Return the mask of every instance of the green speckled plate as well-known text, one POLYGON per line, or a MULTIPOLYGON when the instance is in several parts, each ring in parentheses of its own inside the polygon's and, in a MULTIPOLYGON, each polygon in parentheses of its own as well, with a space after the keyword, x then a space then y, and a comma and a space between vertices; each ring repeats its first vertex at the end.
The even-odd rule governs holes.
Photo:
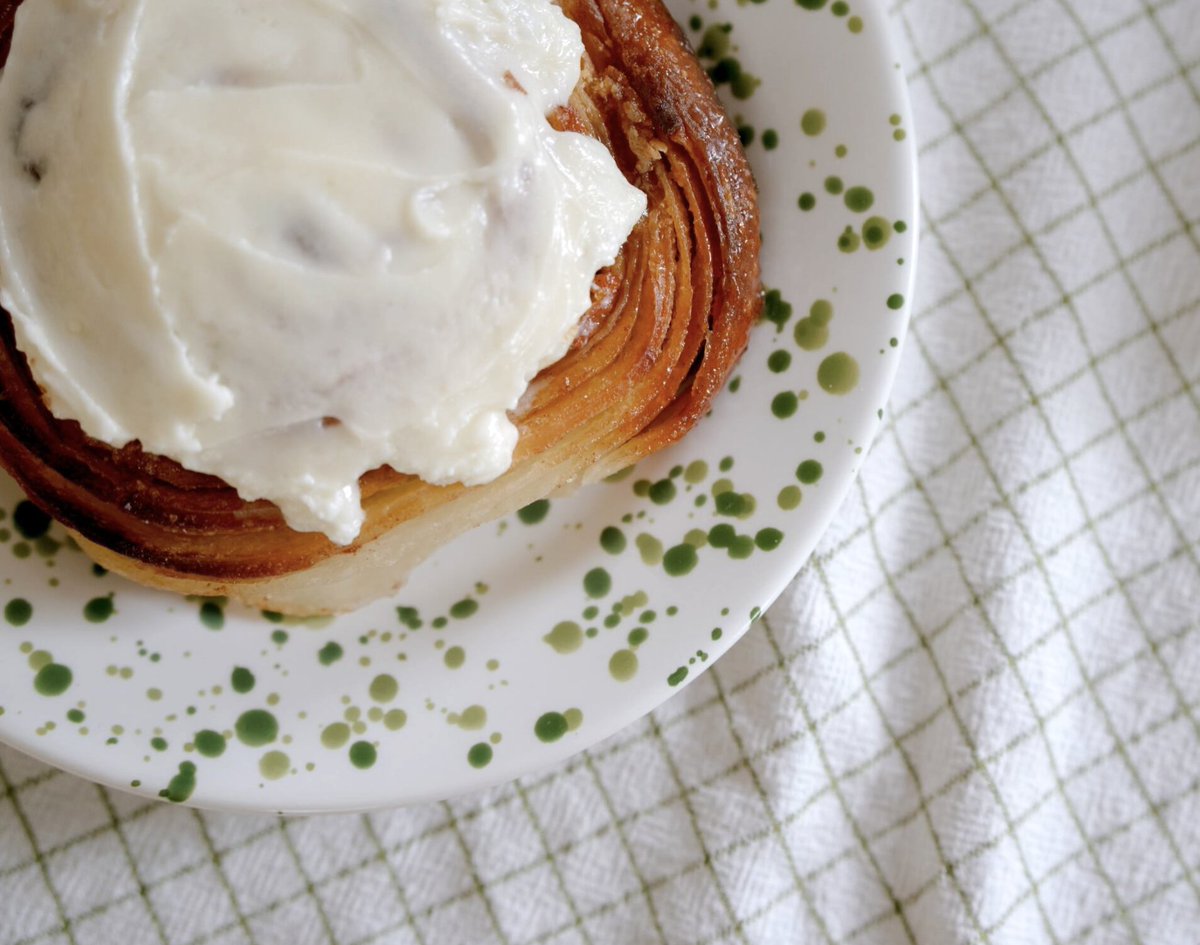
POLYGON ((662 703, 731 646, 802 565, 843 498, 883 413, 906 323, 915 256, 915 164, 906 94, 878 0, 769 0, 747 4, 671 2, 741 128, 762 192, 767 316, 713 413, 682 444, 614 480, 481 528, 443 549, 417 571, 403 594, 336 621, 300 622, 142 590, 97 570, 6 481, 0 482, 0 572, 5 616, 0 626, 0 738, 51 763, 117 787, 207 807, 291 812, 358 809, 447 797, 522 775, 588 747, 662 703))

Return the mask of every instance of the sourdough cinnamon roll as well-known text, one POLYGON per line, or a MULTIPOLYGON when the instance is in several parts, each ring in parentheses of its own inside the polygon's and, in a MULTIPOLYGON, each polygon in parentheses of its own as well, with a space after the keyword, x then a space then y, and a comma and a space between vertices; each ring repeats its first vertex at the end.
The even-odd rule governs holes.
POLYGON ((503 0, 403 0, 260 0, 254 22, 229 29, 246 5, 226 0, 27 0, 0 10, 13 59, 0 82, 0 118, 10 130, 0 169, 0 461, 36 504, 64 524, 99 564, 146 585, 300 615, 344 611, 395 590, 422 559, 457 534, 543 497, 604 477, 680 439, 707 411, 743 350, 760 309, 759 224, 755 187, 737 135, 687 42, 659 0, 503 0))

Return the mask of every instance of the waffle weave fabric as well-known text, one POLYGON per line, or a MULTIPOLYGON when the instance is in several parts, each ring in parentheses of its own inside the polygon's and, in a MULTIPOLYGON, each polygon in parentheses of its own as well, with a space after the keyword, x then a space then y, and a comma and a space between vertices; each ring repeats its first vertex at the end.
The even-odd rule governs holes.
POLYGON ((890 12, 914 100, 923 193, 922 263, 912 330, 887 422, 833 529, 785 595, 717 667, 649 718, 554 771, 459 801, 369 815, 292 819, 199 813, 112 793, 0 748, 0 945, 272 945, 758 943, 1017 943, 1191 945, 1200 937, 1200 17, 1197 0, 894 0, 890 12))

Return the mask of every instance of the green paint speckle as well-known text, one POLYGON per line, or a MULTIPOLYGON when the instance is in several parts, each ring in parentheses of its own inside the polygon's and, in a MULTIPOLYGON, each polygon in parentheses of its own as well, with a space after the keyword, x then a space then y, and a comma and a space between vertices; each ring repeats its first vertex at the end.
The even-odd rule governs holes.
POLYGON ((669 479, 662 479, 652 484, 647 495, 653 503, 660 505, 665 505, 670 503, 675 497, 677 493, 676 485, 669 479))
POLYGON ((745 100, 751 97, 761 83, 761 79, 743 71, 736 60, 726 59, 718 63, 711 73, 717 77, 714 81, 718 81, 728 73, 732 95, 739 100, 745 100))
POLYGON ((204 601, 199 608, 199 617, 203 625, 212 630, 219 630, 223 628, 225 620, 224 611, 220 604, 215 601, 204 601))
POLYGON ((271 633, 271 638, 272 642, 279 646, 286 644, 289 640, 289 636, 287 632, 283 630, 276 630, 271 633))
POLYGON ((38 671, 34 679, 34 688, 41 695, 51 697, 59 696, 69 688, 73 679, 72 671, 65 666, 51 662, 42 666, 38 671))
POLYGON ((232 671, 230 683, 231 687, 235 692, 244 694, 253 690, 256 681, 254 675, 249 669, 242 667, 237 667, 232 671))
POLYGON ((696 549, 691 544, 683 543, 670 548, 664 553, 662 562, 664 570, 669 576, 682 576, 691 572, 699 561, 696 549))
POLYGON ((754 540, 756 545, 760 550, 767 551, 771 551, 775 549, 782 543, 784 536, 780 530, 769 527, 760 530, 755 536, 754 540))
POLYGON ((786 511, 792 510, 799 506, 802 499, 802 493, 799 487, 795 486, 787 486, 779 491, 777 498, 777 503, 780 508, 786 511))
POLYGON ((196 784, 196 765, 190 762, 184 762, 179 765, 178 772, 170 781, 165 789, 159 792, 159 796, 173 803, 184 803, 191 797, 194 792, 196 784))
POLYGON ((768 128, 763 131, 762 138, 762 146, 768 151, 773 150, 779 145, 779 135, 776 130, 768 128))
POLYGON ((350 746, 349 753, 349 758, 352 765, 360 769, 369 769, 374 765, 377 759, 377 750, 371 743, 364 741, 359 741, 350 746))
POLYGON ((150 742, 151 747, 156 751, 162 752, 167 750, 168 746, 166 739, 156 736, 151 739, 150 742))
POLYGON ((561 712, 549 712, 540 716, 535 723, 534 730, 536 737, 543 742, 550 743, 557 741, 567 732, 569 727, 567 720, 561 712))
POLYGON ((614 612, 618 612, 623 616, 629 616, 637 609, 646 605, 649 600, 648 596, 645 591, 640 591, 623 597, 613 608, 614 612))
POLYGON ((94 598, 86 603, 83 609, 83 616, 89 623, 102 623, 108 620, 113 614, 115 610, 112 594, 107 596, 94 598))
POLYGON ((601 531, 599 541, 602 548, 605 552, 614 555, 620 554, 625 550, 627 543, 626 537, 620 528, 613 526, 608 526, 601 531))
POLYGON ((870 189, 862 186, 855 186, 846 190, 843 200, 847 208, 856 213, 863 213, 870 209, 874 202, 874 194, 870 189))
POLYGON ((557 652, 561 654, 569 654, 579 649, 583 641, 583 633, 581 628, 577 623, 570 621, 564 621, 557 624, 543 639, 548 644, 557 652))
POLYGON ((610 659, 608 667, 610 675, 615 679, 622 682, 630 680, 636 675, 638 668, 638 660, 636 655, 632 650, 624 649, 615 652, 610 659))
POLYGON ((898 293, 889 296, 886 303, 888 308, 892 310, 898 310, 902 308, 904 304, 904 296, 898 293))
POLYGON ((813 303, 807 317, 797 322, 793 332, 795 341, 799 347, 807 351, 819 350, 828 342, 829 334, 829 325, 833 317, 833 306, 828 300, 820 299, 813 303))
POLYGON ((689 672, 687 666, 680 666, 666 678, 668 683, 672 687, 677 686, 685 680, 689 672))
POLYGON ((468 750, 467 757, 468 764, 474 768, 479 769, 486 767, 491 761, 493 757, 493 748, 488 744, 483 741, 474 745, 468 750))
POLYGON ((699 58, 706 59, 718 59, 726 55, 729 50, 732 25, 728 23, 718 23, 712 25, 705 31, 697 48, 696 53, 699 58))
POLYGON ((341 659, 344 654, 343 648, 336 642, 330 641, 318 651, 317 658, 321 665, 325 666, 329 666, 341 659))
POLYGON ((850 32, 856 34, 861 33, 864 25, 862 19, 857 16, 852 16, 847 22, 847 26, 850 32))
POLYGON ((550 506, 550 500, 542 499, 529 504, 518 510, 517 516, 521 522, 527 525, 534 525, 544 520, 549 512, 550 506))
POLYGON ((204 757, 213 758, 219 757, 225 752, 227 745, 226 739, 221 733, 211 730, 203 730, 196 733, 193 741, 197 752, 204 757))
POLYGON ((279 729, 278 722, 274 715, 265 710, 257 709, 248 711, 239 716, 235 723, 235 733, 240 742, 251 747, 257 747, 269 744, 277 738, 279 729))
POLYGON ((799 464, 796 471, 796 476, 799 481, 804 484, 813 484, 819 481, 823 474, 823 466, 819 461, 810 459, 799 464))
POLYGON ((734 538, 729 547, 727 552, 730 558, 739 560, 748 558, 752 555, 755 548, 755 544, 754 539, 747 535, 739 535, 734 538))
POLYGON ((804 192, 797 198, 797 205, 801 211, 808 212, 815 208, 816 202, 816 196, 810 192, 804 192))
POLYGON ((259 761, 259 769, 262 776, 267 780, 278 780, 287 775, 290 767, 290 759, 285 753, 278 751, 272 751, 265 754, 259 761))
POLYGON ((462 729, 474 731, 483 729, 487 723, 487 712, 484 706, 478 705, 471 705, 458 714, 451 717, 450 721, 462 729))
POLYGON ((463 648, 459 646, 453 646, 446 650, 444 657, 444 664, 451 669, 458 669, 465 663, 465 652, 463 648))
POLYGON ((418 630, 424 625, 417 609, 409 606, 401 606, 396 608, 397 617, 401 624, 411 630, 418 630))
POLYGON ((592 598, 601 598, 605 596, 611 591, 612 581, 610 574, 604 568, 595 568, 586 573, 583 579, 583 587, 586 594, 592 598))
POLYGON ((824 182, 824 187, 827 193, 834 195, 841 194, 844 188, 844 184, 840 177, 834 176, 828 176, 824 182))
POLYGON ((77 708, 73 708, 67 711, 66 716, 69 721, 75 724, 82 723, 86 718, 84 713, 77 708))
POLYGON ((684 480, 689 484, 695 485, 704 481, 708 474, 708 464, 702 460, 697 460, 688 464, 684 471, 683 476, 684 480))
POLYGON ((892 232, 891 227, 885 218, 874 216, 867 219, 862 225, 862 240, 867 249, 873 251, 881 249, 889 242, 892 232))
POLYGON ((753 512, 756 506, 755 498, 747 493, 737 493, 730 489, 715 494, 715 504, 718 514, 744 519, 749 517, 753 512))
POLYGON ((627 641, 631 648, 636 648, 646 642, 649 636, 649 631, 644 627, 637 627, 630 631, 627 637, 627 641))
MULTIPOLYGON (((53 658, 50 652, 43 650, 37 650, 29 653, 27 660, 29 667, 36 672, 40 670, 45 666, 53 662, 53 658)), ((32 644, 22 644, 21 652, 28 652, 27 648, 32 647, 32 644)))
POLYGON ((781 330, 790 318, 793 311, 792 305, 783 299, 779 290, 773 289, 767 291, 763 297, 763 318, 776 326, 777 331, 781 330))
POLYGON ((720 549, 726 549, 731 546, 736 536, 736 531, 732 525, 726 523, 722 523, 712 527, 709 532, 709 543, 712 547, 720 549))
POLYGON ((449 609, 449 615, 457 619, 464 619, 468 618, 477 612, 479 606, 477 601, 471 598, 465 598, 452 605, 449 609))
POLYGON ((386 712, 383 717, 383 722, 386 728, 390 731, 396 731, 404 727, 407 721, 407 715, 405 711, 401 709, 393 709, 386 712))
POLYGON ((819 109, 813 108, 805 111, 801 118, 800 125, 801 129, 805 135, 812 137, 818 136, 825 130, 827 123, 826 113, 819 109))
POLYGON ((33 608, 30 602, 22 598, 14 598, 7 603, 4 610, 4 617, 8 624, 18 627, 28 624, 33 614, 33 608))
POLYGON ((346 724, 341 722, 336 722, 326 726, 321 732, 320 739, 323 746, 328 749, 339 749, 348 743, 351 735, 350 727, 346 724))
POLYGON ((662 560, 664 551, 662 542, 648 533, 642 533, 636 537, 635 542, 643 563, 649 566, 657 566, 662 560))
POLYGON ((786 391, 778 394, 774 397, 771 403, 771 411, 775 417, 782 419, 787 419, 794 415, 798 408, 798 397, 794 392, 786 391))
POLYGON ((733 27, 727 23, 711 25, 705 32, 697 49, 697 57, 703 60, 716 61, 706 70, 714 85, 728 84, 735 99, 743 100, 751 97, 761 82, 757 77, 745 72, 739 60, 729 54, 731 48, 730 35, 733 27))
POLYGON ((369 691, 370 698, 376 702, 385 703, 392 701, 396 697, 399 688, 397 680, 389 674, 379 674, 370 682, 369 691))
POLYGON ((862 240, 858 233, 855 232, 852 227, 847 226, 839 237, 837 242, 837 246, 840 251, 847 254, 856 252, 861 246, 862 240))
POLYGON ((839 352, 824 359, 818 368, 817 379, 822 389, 831 394, 843 395, 853 390, 859 381, 859 367, 855 359, 845 352, 839 352))
POLYGON ((769 370, 775 373, 781 373, 787 370, 791 363, 792 357, 788 351, 781 349, 771 352, 767 360, 767 365, 769 370))

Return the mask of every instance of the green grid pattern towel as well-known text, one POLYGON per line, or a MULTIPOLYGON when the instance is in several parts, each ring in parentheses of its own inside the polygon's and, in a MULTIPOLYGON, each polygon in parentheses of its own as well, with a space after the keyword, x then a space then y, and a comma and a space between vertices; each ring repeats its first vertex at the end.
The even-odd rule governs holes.
POLYGON ((905 52, 921 145, 925 224, 917 310, 889 420, 834 529, 787 594, 722 663, 652 717, 555 771, 461 801, 376 815, 292 820, 200 814, 105 791, 0 750, 0 941, 5 945, 312 943, 906 943, 1194 943, 1200 940, 1200 293, 1200 2, 1187 0, 898 0, 891 17, 905 52))

